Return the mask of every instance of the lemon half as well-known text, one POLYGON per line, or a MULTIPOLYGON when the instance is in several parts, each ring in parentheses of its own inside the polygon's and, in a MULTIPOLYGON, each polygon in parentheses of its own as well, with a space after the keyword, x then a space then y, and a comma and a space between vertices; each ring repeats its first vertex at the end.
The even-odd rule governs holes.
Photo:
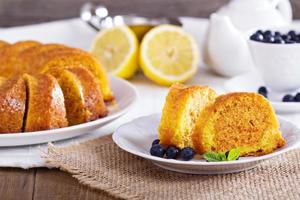
POLYGON ((198 68, 199 62, 199 50, 196 42, 192 36, 184 31, 183 29, 177 26, 169 25, 161 25, 150 30, 144 37, 141 44, 140 48, 139 63, 145 75, 150 79, 159 84, 164 85, 170 85, 176 82, 183 82, 187 80, 193 76, 196 72, 198 68))
POLYGON ((91 48, 91 52, 100 62, 106 69, 110 73, 123 78, 130 78, 134 75, 138 68, 138 40, 135 34, 129 27, 125 26, 115 26, 117 27, 109 28, 105 29, 99 32, 94 41, 91 48))

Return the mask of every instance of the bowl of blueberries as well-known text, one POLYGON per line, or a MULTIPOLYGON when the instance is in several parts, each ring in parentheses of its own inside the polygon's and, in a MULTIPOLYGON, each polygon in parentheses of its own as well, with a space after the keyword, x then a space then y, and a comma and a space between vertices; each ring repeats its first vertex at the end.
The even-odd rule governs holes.
POLYGON ((271 89, 275 93, 282 94, 295 93, 300 87, 300 29, 298 32, 295 28, 287 27, 283 27, 285 28, 280 28, 268 30, 256 30, 251 32, 247 36, 250 49, 255 65, 260 73, 267 87, 271 89))

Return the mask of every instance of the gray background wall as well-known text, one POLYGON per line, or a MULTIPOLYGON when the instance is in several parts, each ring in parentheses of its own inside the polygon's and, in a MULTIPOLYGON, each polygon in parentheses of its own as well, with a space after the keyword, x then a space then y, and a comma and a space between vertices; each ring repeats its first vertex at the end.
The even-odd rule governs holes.
MULTIPOLYGON (((70 18, 78 16, 81 5, 88 1, 84 0, 0 0, 0 26, 9 26, 22 25, 55 20, 59 19, 70 18)), ((107 6, 113 14, 122 14, 135 13, 147 16, 188 16, 207 17, 211 13, 227 2, 229 0, 97 0, 92 2, 98 2, 107 6)), ((300 0, 292 0, 294 15, 296 18, 300 18, 300 0)))

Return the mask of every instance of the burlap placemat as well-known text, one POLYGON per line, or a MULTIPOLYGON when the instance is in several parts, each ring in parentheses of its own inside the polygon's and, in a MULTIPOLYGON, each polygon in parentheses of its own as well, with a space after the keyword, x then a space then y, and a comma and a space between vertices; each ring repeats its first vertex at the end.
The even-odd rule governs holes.
POLYGON ((57 148, 53 145, 49 145, 48 152, 45 157, 47 162, 52 165, 70 173, 82 183, 96 189, 104 191, 114 197, 126 199, 162 199, 166 200, 171 199, 240 199, 300 199, 300 150, 296 150, 265 162, 254 169, 239 173, 223 175, 189 175, 172 172, 156 167, 149 161, 132 155, 122 150, 115 145, 110 136, 101 138, 64 148, 57 148))

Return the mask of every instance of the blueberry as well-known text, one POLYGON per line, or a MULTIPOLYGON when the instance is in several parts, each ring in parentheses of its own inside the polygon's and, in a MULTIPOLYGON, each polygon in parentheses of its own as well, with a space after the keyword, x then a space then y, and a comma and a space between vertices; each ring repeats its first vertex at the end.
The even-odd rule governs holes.
POLYGON ((263 35, 263 31, 262 30, 258 30, 257 32, 256 30, 256 34, 260 34, 263 35))
POLYGON ((294 98, 295 103, 296 102, 300 102, 300 93, 297 93, 294 98))
POLYGON ((260 88, 259 86, 258 93, 262 92, 263 93, 268 93, 267 88, 265 86, 261 86, 260 88))
POLYGON ((264 42, 269 43, 273 43, 275 41, 274 36, 270 35, 266 35, 265 37, 264 35, 264 42))
POLYGON ((170 147, 166 150, 166 158, 171 159, 172 159, 176 158, 179 152, 179 150, 175 147, 172 146, 170 147))
POLYGON ((281 38, 281 33, 278 31, 277 31, 273 34, 276 36, 280 36, 281 38))
POLYGON ((187 161, 193 159, 193 158, 195 154, 194 150, 192 148, 188 147, 184 148, 180 151, 180 158, 185 161, 187 161))
POLYGON ((277 35, 274 37, 274 43, 279 44, 284 44, 284 41, 281 36, 277 35))
POLYGON ((290 40, 291 38, 291 36, 289 35, 283 35, 281 36, 283 40, 290 40))
POLYGON ((150 150, 150 154, 153 156, 160 157, 164 157, 166 151, 164 147, 162 145, 158 144, 154 145, 153 145, 150 150))
POLYGON ((268 92, 266 87, 263 86, 258 89, 258 93, 265 97, 266 99, 267 97, 268 92))
POLYGON ((272 36, 272 32, 269 30, 268 30, 264 32, 263 35, 264 37, 271 36, 272 36))
POLYGON ((156 139, 152 142, 152 146, 160 143, 160 140, 158 139, 156 139))
POLYGON ((296 43, 296 42, 290 39, 291 40, 286 39, 288 40, 285 40, 285 44, 292 44, 296 43))
POLYGON ((284 102, 294 102, 294 97, 292 95, 288 94, 284 96, 282 100, 284 102))
POLYGON ((252 40, 257 41, 260 42, 258 41, 263 41, 264 38, 262 34, 256 33, 250 36, 251 41, 252 40))
POLYGON ((296 43, 300 43, 300 38, 298 37, 294 40, 296 43))
POLYGON ((289 34, 292 38, 296 36, 297 35, 295 31, 294 30, 290 30, 288 33, 288 36, 289 34))
POLYGON ((274 43, 279 44, 284 44, 285 43, 284 40, 280 39, 276 39, 275 38, 274 43))
POLYGON ((296 42, 299 43, 300 43, 300 34, 298 34, 297 37, 296 42))

